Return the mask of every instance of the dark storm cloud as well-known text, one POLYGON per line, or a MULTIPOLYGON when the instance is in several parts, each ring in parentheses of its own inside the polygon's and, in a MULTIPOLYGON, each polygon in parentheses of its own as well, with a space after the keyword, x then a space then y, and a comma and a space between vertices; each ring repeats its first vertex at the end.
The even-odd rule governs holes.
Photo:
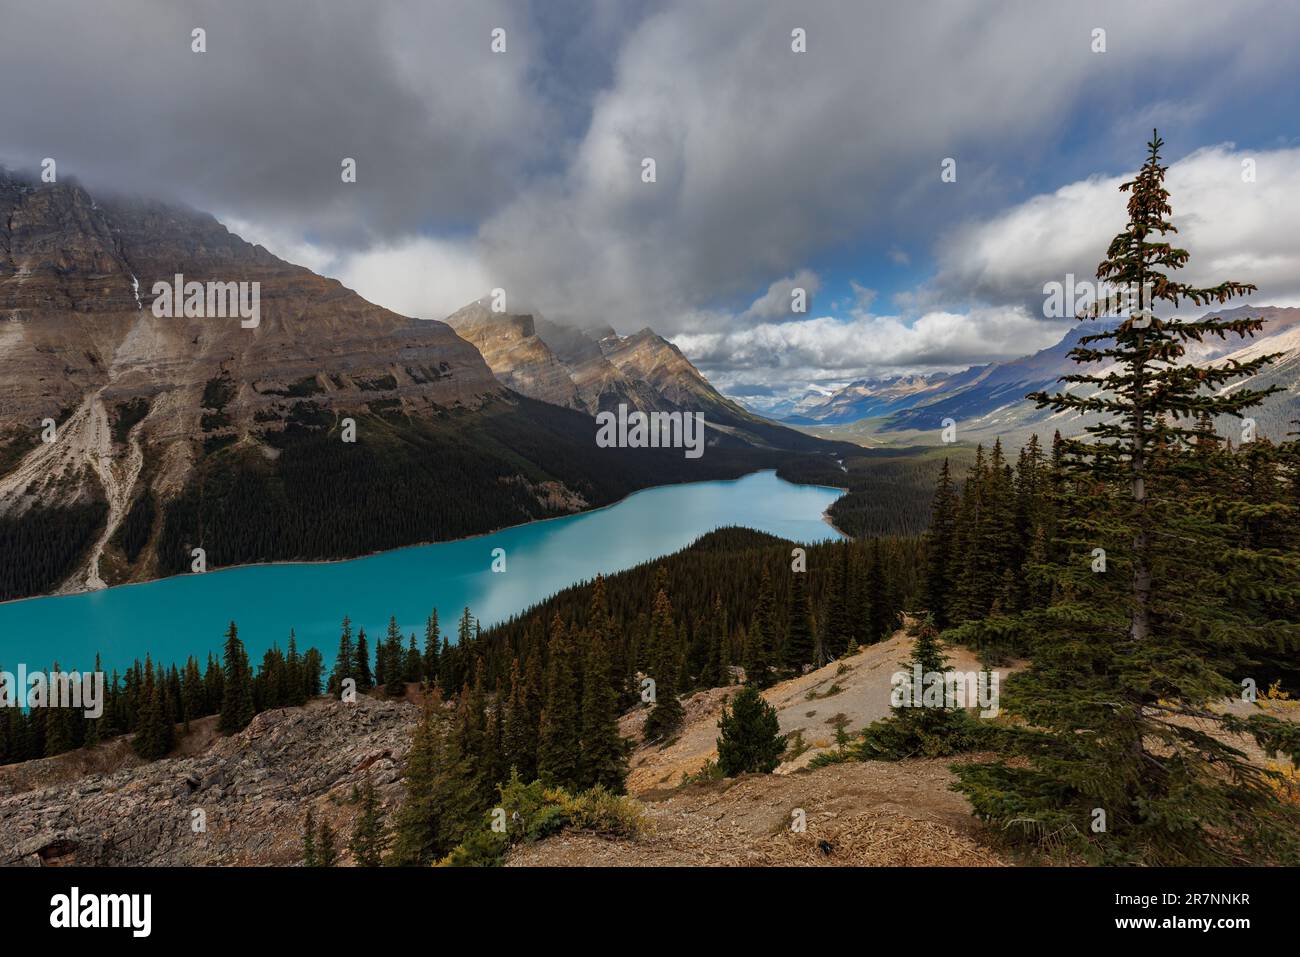
MULTIPOLYGON (((1190 127, 1201 116, 1274 111, 1260 126, 1290 130, 1278 97, 1291 89, 1299 20, 1281 0, 1190 5, 1180 0, 1103 0, 1085 5, 1003 0, 946 0, 942 3, 754 0, 416 0, 362 3, 327 0, 34 1, 8 5, 0 26, 0 161, 35 169, 45 155, 90 183, 181 199, 209 210, 286 257, 339 277, 369 298, 410 315, 440 316, 497 285, 553 318, 678 334, 684 348, 738 388, 799 379, 808 370, 886 367, 1024 346, 1028 282, 1014 263, 1028 252, 1060 246, 1057 215, 1038 221, 1033 237, 980 227, 1034 194, 1125 167, 1150 121, 1190 127), (842 323, 814 311, 798 323, 782 316, 792 284, 815 289, 826 256, 871 286, 871 264, 853 262, 866 245, 891 267, 907 248, 921 260, 938 243, 938 280, 914 292, 902 316, 876 317, 865 286, 842 323), (339 183, 340 159, 358 160, 358 184, 339 183), (489 52, 489 32, 507 29, 508 54, 489 52), (191 53, 190 30, 206 28, 208 53, 191 53), (957 183, 939 181, 944 157, 957 158, 957 183), (807 30, 807 53, 790 50, 795 27, 807 30), (1107 53, 1092 52, 1093 29, 1107 29, 1107 53), (657 183, 640 180, 645 157, 657 161, 657 183)), ((845 276, 823 275, 825 288, 843 288, 845 276)))
POLYGON ((549 104, 535 93, 527 77, 539 55, 527 5, 492 2, 321 3, 316 0, 71 3, 55 2, 7 4, 0 33, 0 162, 34 168, 43 156, 55 157, 61 173, 98 185, 172 197, 320 237, 343 238, 365 230, 392 236, 430 223, 474 229, 480 218, 509 200, 525 182, 522 170, 554 160, 545 130, 552 120, 549 104), (345 156, 358 160, 358 183, 342 189, 339 165, 345 156), (489 53, 489 32, 499 25, 507 30, 508 54, 489 53), (206 29, 207 53, 191 52, 191 30, 206 29))

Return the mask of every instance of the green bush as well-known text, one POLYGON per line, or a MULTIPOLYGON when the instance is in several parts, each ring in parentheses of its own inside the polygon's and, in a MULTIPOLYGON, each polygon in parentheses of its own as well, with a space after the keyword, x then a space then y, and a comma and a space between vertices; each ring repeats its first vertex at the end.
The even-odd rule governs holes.
POLYGON ((636 838, 643 833, 645 825, 643 813, 637 803, 626 797, 613 794, 600 785, 572 796, 562 788, 546 787, 539 780, 525 784, 514 770, 510 780, 499 786, 500 808, 505 814, 505 834, 485 828, 474 832, 438 863, 444 866, 494 866, 501 863, 508 848, 514 844, 538 841, 567 828, 581 830, 613 837, 636 838))

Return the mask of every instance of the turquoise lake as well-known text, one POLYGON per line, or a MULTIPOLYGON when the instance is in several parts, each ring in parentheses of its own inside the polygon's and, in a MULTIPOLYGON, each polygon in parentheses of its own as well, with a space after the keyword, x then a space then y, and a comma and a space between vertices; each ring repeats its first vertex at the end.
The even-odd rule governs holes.
POLYGON ((300 648, 319 647, 329 668, 336 651, 341 620, 346 615, 369 636, 383 635, 390 615, 395 615, 405 635, 414 630, 422 647, 425 619, 436 606, 443 632, 453 631, 463 606, 488 627, 575 583, 615 572, 681 549, 709 531, 726 526, 744 526, 803 543, 843 537, 822 518, 826 508, 844 493, 835 488, 794 485, 765 470, 738 479, 665 486, 640 491, 609 507, 577 515, 528 524, 469 539, 404 548, 348 561, 246 566, 75 595, 32 599, 0 604, 0 665, 9 670, 24 662, 30 669, 45 669, 56 659, 64 670, 89 668, 101 652, 105 670, 121 669, 147 653, 167 664, 220 651, 227 624, 233 618, 255 666, 272 642, 284 646, 293 627, 300 648), (506 572, 492 572, 492 551, 505 549, 506 572))

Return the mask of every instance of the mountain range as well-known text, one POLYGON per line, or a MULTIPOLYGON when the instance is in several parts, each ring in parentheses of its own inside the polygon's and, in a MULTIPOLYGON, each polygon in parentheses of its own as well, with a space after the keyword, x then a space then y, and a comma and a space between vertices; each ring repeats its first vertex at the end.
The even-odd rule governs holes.
POLYGON ((499 381, 515 391, 539 400, 591 414, 616 410, 621 403, 639 411, 691 411, 701 413, 714 444, 825 451, 826 445, 809 445, 805 435, 762 418, 717 391, 676 346, 647 327, 623 337, 610 327, 587 330, 532 314, 493 312, 487 299, 478 299, 446 318, 452 329, 477 348, 499 381))
MULTIPOLYGON (((781 420, 819 435, 851 439, 867 444, 936 443, 945 419, 952 418, 962 439, 981 441, 1000 436, 1014 447, 1035 433, 1046 439, 1057 429, 1064 435, 1079 434, 1091 420, 1074 414, 1058 414, 1025 401, 1027 393, 1061 389, 1060 377, 1082 370, 1069 356, 1081 337, 1104 329, 1107 320, 1073 323, 1056 345, 1017 359, 971 367, 960 372, 858 380, 829 394, 812 392, 781 420)), ((1218 364, 1243 360, 1262 353, 1281 353, 1280 358, 1256 376, 1233 387, 1263 388, 1276 384, 1283 389, 1250 413, 1260 434, 1280 439, 1300 415, 1300 308, 1245 306, 1205 314, 1216 317, 1257 317, 1266 320, 1262 332, 1253 339, 1212 340, 1190 344, 1186 359, 1218 364)), ((1230 436, 1237 430, 1228 423, 1220 424, 1230 436)), ((1096 363, 1088 371, 1098 373, 1105 368, 1096 363)))
POLYGON ((284 261, 231 233, 210 214, 154 200, 93 195, 78 183, 37 184, 0 170, 0 550, 10 557, 0 578, 0 599, 59 590, 72 591, 193 570, 198 547, 208 568, 257 561, 345 557, 413 543, 449 539, 608 503, 649 484, 734 476, 779 463, 786 450, 835 447, 752 415, 716 393, 675 348, 648 330, 629 337, 591 336, 523 316, 485 322, 502 335, 483 337, 473 304, 453 317, 463 337, 446 322, 407 318, 368 302, 340 283, 284 261), (688 462, 679 450, 597 448, 592 412, 624 400, 637 408, 703 411, 711 427, 707 456, 688 462), (180 275, 185 283, 258 283, 261 321, 247 329, 238 317, 154 316, 152 290, 180 275))

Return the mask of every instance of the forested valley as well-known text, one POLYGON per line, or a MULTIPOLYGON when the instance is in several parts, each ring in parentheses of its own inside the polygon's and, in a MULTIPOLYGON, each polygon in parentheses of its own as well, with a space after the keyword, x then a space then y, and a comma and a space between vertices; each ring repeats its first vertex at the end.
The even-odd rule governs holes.
MULTIPOLYGON (((404 800, 385 811, 369 788, 354 795, 361 812, 348 846, 358 864, 498 864, 509 847, 571 825, 624 837, 638 828, 635 803, 623 797, 630 747, 671 743, 684 723, 683 696, 700 689, 742 684, 720 724, 718 775, 772 771, 783 740, 758 692, 912 626, 912 667, 943 674, 953 646, 975 649, 986 667, 1014 663, 996 717, 986 720, 951 702, 893 708, 816 763, 950 758, 956 783, 989 836, 1032 862, 1150 865, 1300 864, 1300 723, 1288 717, 1300 688, 1300 440, 1220 436, 1215 419, 1244 416, 1270 392, 1248 384, 1274 358, 1200 366, 1186 354, 1207 337, 1251 337, 1262 321, 1245 317, 1178 322, 1140 313, 1080 342, 1071 354, 1082 370, 1065 381, 1086 387, 1027 397, 1044 408, 1101 415, 1085 435, 1006 451, 999 443, 970 450, 970 470, 937 455, 925 534, 857 538, 803 547, 745 529, 720 529, 674 555, 567 589, 510 620, 483 631, 467 607, 446 635, 433 609, 422 634, 368 636, 345 621, 328 680, 319 653, 271 650, 254 677, 231 623, 221 664, 134 667, 98 727, 65 728, 62 715, 7 716, 11 760, 133 730, 142 756, 165 755, 173 721, 216 711, 227 734, 247 726, 258 709, 300 703, 322 687, 334 698, 363 694, 406 698, 416 686, 422 710, 401 773, 404 800), (617 719, 630 708, 647 709, 640 743, 622 737, 617 719)), ((1129 183, 1129 222, 1097 270, 1099 277, 1154 286, 1157 302, 1223 303, 1254 288, 1234 281, 1199 289, 1170 277, 1189 257, 1165 239, 1174 230, 1156 136, 1140 173, 1129 183)), ((338 847, 305 816, 302 859, 309 865, 336 864, 338 847)), ((864 534, 877 527, 865 486, 843 511, 864 534)), ((815 482, 843 473, 833 457, 785 465, 815 482)), ((902 491, 899 510, 915 508, 912 493, 902 491)))

